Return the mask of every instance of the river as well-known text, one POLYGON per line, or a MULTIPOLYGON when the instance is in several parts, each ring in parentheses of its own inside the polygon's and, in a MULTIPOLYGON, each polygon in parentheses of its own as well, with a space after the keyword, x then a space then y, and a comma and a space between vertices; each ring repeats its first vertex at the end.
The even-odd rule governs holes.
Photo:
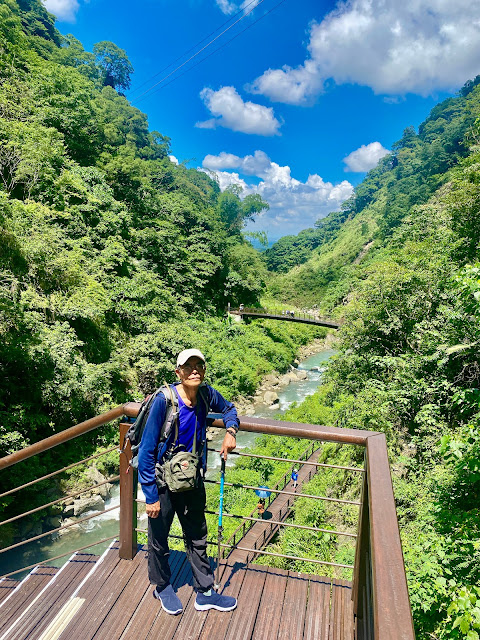
MULTIPOLYGON (((91 542, 118 534, 119 510, 115 510, 72 528, 69 532, 52 540, 50 536, 25 546, 25 551, 16 550, 0 556, 0 575, 14 570, 19 566, 25 566, 66 553, 79 547, 83 547, 91 542)), ((324 350, 305 359, 298 365, 298 369, 306 371, 307 379, 294 381, 277 392, 279 399, 279 408, 274 410, 260 404, 255 406, 255 417, 273 418, 284 413, 294 402, 300 403, 308 396, 313 394, 319 385, 328 359, 337 352, 330 350, 324 350)), ((212 478, 218 474, 220 467, 220 456, 213 452, 209 452, 207 477, 212 478)), ((240 431, 237 436, 237 449, 241 450, 253 445, 256 435, 252 433, 240 431)), ((119 505, 119 485, 113 487, 111 497, 106 503, 106 508, 119 505)), ((84 550, 88 553, 101 554, 107 547, 109 542, 84 550)), ((210 448, 219 449, 223 438, 222 432, 208 443, 210 448)), ((49 563, 54 566, 60 566, 68 560, 69 555, 49 563)), ((146 514, 139 514, 139 528, 146 528, 146 514)), ((227 461, 227 467, 235 465, 236 457, 231 455, 227 461)), ((143 497, 139 489, 139 498, 143 497)), ((20 573, 13 577, 19 578, 20 573)), ((83 517, 91 514, 85 513, 83 517)))

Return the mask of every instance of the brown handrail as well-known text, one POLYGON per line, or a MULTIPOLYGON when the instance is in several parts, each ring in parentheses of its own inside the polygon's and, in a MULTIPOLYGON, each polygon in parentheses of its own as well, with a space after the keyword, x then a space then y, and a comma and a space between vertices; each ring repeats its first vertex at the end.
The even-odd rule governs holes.
POLYGON ((121 417, 126 414, 126 409, 131 403, 118 406, 105 413, 85 421, 70 428, 64 430, 29 446, 4 457, 0 459, 0 470, 11 466, 17 463, 77 437, 121 417))
MULTIPOLYGON (((283 422, 279 423, 268 419, 245 417, 240 417, 240 428, 246 431, 277 435, 291 436, 301 438, 365 445, 368 437, 376 434, 373 432, 299 423, 283 422)), ((4 469, 56 446, 64 443, 123 416, 136 417, 141 404, 133 401, 118 406, 105 413, 85 421, 29 446, 6 456, 0 459, 0 470, 4 469)), ((214 420, 213 427, 224 427, 222 420, 214 420)))
POLYGON ((366 454, 370 532, 374 633, 375 640, 389 640, 394 639, 409 640, 415 637, 404 564, 388 458, 385 434, 379 434, 368 438, 366 454))

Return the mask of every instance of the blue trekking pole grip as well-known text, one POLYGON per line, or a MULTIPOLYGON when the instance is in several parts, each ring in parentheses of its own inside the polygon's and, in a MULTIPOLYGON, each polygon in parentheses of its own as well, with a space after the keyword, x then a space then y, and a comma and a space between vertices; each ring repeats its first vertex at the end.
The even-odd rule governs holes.
POLYGON ((221 471, 220 484, 219 507, 218 534, 217 537, 218 542, 218 546, 216 576, 216 586, 217 590, 220 585, 219 577, 220 567, 221 545, 223 537, 223 527, 222 522, 224 493, 225 471, 226 462, 224 457, 222 455, 221 460, 221 471))

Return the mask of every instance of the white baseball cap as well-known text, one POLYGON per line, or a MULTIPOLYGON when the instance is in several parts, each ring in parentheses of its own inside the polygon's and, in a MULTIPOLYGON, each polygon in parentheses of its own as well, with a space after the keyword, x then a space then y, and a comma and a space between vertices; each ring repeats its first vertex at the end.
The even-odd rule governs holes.
POLYGON ((180 366, 185 364, 190 357, 195 356, 199 358, 204 362, 206 361, 205 357, 201 351, 197 349, 187 349, 180 352, 177 358, 177 368, 180 366))

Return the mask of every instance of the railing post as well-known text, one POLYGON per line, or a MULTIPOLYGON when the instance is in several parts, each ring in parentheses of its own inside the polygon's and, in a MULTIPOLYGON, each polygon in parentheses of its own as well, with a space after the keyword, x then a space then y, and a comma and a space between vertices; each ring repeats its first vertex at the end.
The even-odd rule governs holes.
MULTIPOLYGON (((127 444, 124 453, 120 453, 120 515, 119 554, 120 558, 129 560, 133 559, 137 552, 137 534, 136 530, 137 524, 137 504, 135 500, 138 481, 138 475, 136 470, 129 466, 129 462, 131 455, 130 441, 127 440, 127 444)), ((126 433, 130 425, 127 423, 120 423, 120 448, 122 448, 126 433)))
POLYGON ((369 640, 374 637, 372 635, 373 623, 373 611, 371 575, 372 570, 371 563, 369 507, 368 492, 367 465, 365 465, 365 471, 362 488, 361 506, 359 516, 359 524, 355 558, 352 595, 354 614, 357 620, 356 638, 359 640, 369 640))

